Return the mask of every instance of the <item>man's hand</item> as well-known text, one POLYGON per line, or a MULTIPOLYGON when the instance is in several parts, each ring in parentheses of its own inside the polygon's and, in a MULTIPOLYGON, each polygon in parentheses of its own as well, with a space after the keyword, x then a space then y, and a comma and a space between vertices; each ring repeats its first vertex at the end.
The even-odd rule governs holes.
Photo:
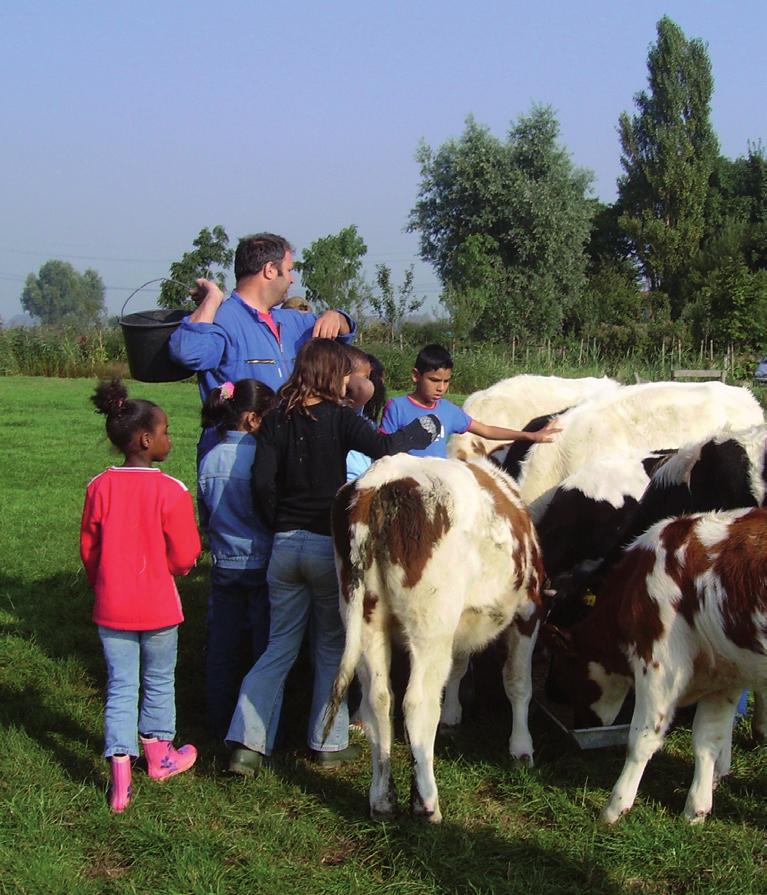
POLYGON ((224 293, 214 281, 199 277, 196 281, 196 288, 192 291, 191 296, 198 306, 189 319, 191 323, 212 323, 219 308, 225 299, 224 293))
POLYGON ((345 316, 336 310, 327 310, 316 319, 312 333, 312 337, 334 339, 340 335, 347 335, 350 331, 349 325, 345 316))

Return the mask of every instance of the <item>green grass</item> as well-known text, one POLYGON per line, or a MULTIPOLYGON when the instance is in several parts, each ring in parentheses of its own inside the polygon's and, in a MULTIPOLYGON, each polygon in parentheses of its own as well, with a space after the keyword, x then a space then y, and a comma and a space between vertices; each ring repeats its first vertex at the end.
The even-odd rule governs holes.
MULTIPOLYGON (((532 720, 537 766, 530 771, 513 767, 506 756, 511 719, 502 697, 482 699, 459 736, 438 746, 437 772, 445 821, 439 829, 423 826, 406 817, 379 826, 367 820, 368 754, 348 770, 320 771, 304 760, 303 743, 307 671, 298 667, 287 692, 287 747, 278 766, 252 781, 223 777, 221 754, 205 734, 201 668, 206 592, 207 561, 179 584, 188 621, 182 626, 177 684, 179 740, 195 742, 202 753, 195 771, 158 786, 136 770, 133 802, 124 816, 111 816, 105 801, 106 765, 101 758, 103 663, 90 613, 91 599, 78 558, 79 517, 85 483, 115 459, 103 432, 103 419, 90 410, 91 380, 0 378, 0 412, 4 444, 0 498, 3 564, 0 585, 0 892, 7 893, 339 893, 610 893, 754 893, 767 891, 767 749, 751 749, 744 724, 736 728, 733 775, 716 792, 714 817, 703 827, 690 828, 679 818, 692 771, 688 729, 678 728, 646 771, 635 810, 615 828, 606 831, 595 821, 623 762, 621 748, 583 754, 538 718, 532 720)), ((158 401, 169 414, 175 444, 164 470, 192 485, 199 398, 191 382, 152 386, 129 383, 132 393, 158 401)), ((396 777, 403 806, 409 789, 408 751, 400 739, 396 748, 396 777)))

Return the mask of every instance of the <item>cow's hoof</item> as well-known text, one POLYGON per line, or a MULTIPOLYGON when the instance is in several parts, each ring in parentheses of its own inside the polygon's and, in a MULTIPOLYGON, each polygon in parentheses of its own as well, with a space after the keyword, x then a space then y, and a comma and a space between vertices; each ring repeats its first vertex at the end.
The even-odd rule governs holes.
POLYGON ((443 739, 454 740, 457 736, 459 732, 459 724, 449 724, 440 722, 438 729, 438 736, 443 739))
POLYGON ((516 767, 534 768, 534 764, 533 755, 525 753, 520 755, 511 755, 511 763, 516 767))
POLYGON ((440 810, 437 806, 434 810, 427 811, 423 807, 421 803, 411 805, 411 812, 414 819, 431 824, 440 824, 442 821, 442 815, 440 810))
POLYGON ((372 821, 377 822, 393 821, 395 818, 397 813, 396 808, 389 807, 387 808, 377 808, 371 807, 370 812, 370 817, 372 821))
POLYGON ((599 820, 602 825, 611 826, 615 824, 623 815, 627 809, 623 810, 617 810, 608 806, 603 809, 599 816, 599 820))
POLYGON ((703 824, 706 820, 708 816, 708 812, 699 812, 694 815, 688 818, 689 824, 692 825, 698 825, 703 824))

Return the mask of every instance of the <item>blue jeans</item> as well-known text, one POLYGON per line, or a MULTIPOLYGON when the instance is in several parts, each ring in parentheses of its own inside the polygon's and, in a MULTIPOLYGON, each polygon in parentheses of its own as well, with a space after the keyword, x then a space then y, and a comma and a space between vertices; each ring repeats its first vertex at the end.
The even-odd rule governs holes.
POLYGON ((226 738, 229 743, 240 743, 248 748, 270 756, 272 752, 280 716, 285 680, 299 652, 305 630, 311 621, 311 651, 314 675, 312 700, 308 728, 308 744, 311 749, 333 752, 345 749, 348 744, 348 712, 345 699, 324 744, 322 738, 325 715, 333 683, 344 648, 345 636, 339 609, 339 595, 331 537, 302 530, 276 534, 267 576, 270 605, 270 628, 267 648, 243 681, 234 714, 226 738))
POLYGON ((234 710, 243 675, 243 648, 246 638, 250 649, 249 664, 255 662, 266 649, 269 631, 269 604, 265 569, 230 569, 214 565, 210 573, 211 591, 208 606, 207 627, 206 680, 206 699, 209 723, 213 734, 220 740, 225 736, 234 710))
POLYGON ((177 650, 178 626, 174 626, 148 631, 127 631, 97 626, 107 666, 107 684, 105 714, 105 739, 104 756, 108 758, 116 754, 138 755, 138 732, 145 736, 171 741, 175 735, 175 696, 174 691, 177 650), (143 692, 139 710, 139 686, 143 692))

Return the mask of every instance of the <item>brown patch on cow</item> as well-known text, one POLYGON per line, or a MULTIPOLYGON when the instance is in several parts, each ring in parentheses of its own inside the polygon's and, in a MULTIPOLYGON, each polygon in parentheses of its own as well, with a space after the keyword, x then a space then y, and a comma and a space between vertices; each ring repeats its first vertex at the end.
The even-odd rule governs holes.
POLYGON ((496 513, 508 521, 512 532, 514 544, 511 558, 516 572, 515 587, 518 591, 524 584, 525 576, 530 573, 528 592, 529 599, 536 604, 541 604, 540 583, 544 578, 543 562, 534 534, 533 526, 528 511, 514 502, 494 476, 479 466, 468 464, 471 471, 481 488, 491 495, 496 513))
POLYGON ((516 505, 504 491, 499 482, 488 472, 479 466, 472 464, 468 464, 469 468, 482 489, 491 495, 496 512, 509 521, 515 536, 519 533, 525 533, 530 532, 531 524, 527 511, 516 505))
POLYGON ((652 662, 652 667, 654 670, 658 670, 660 668, 660 664, 657 660, 652 662))
POLYGON ((717 548, 713 560, 714 572, 720 580, 726 596, 722 604, 722 612, 724 632, 730 640, 738 646, 765 655, 763 643, 766 632, 758 617, 767 614, 767 509, 754 509, 736 520, 729 526, 727 538, 717 548))
POLYGON ((365 622, 369 623, 372 617, 372 615, 378 602, 378 596, 366 589, 364 594, 363 603, 363 618, 365 622))
POLYGON ((449 530, 451 525, 448 507, 438 499, 427 500, 418 482, 410 476, 385 483, 377 489, 370 502, 369 520, 375 553, 382 564, 391 563, 398 565, 404 570, 403 584, 411 589, 419 582, 435 546, 449 530))
POLYGON ((350 509, 349 518, 350 523, 355 524, 370 525, 370 520, 371 506, 377 491, 377 488, 358 488, 356 491, 356 498, 353 505, 350 509))
POLYGON ((583 624, 588 634, 588 655, 597 654, 607 671, 624 674, 626 666, 625 650, 633 647, 639 657, 648 664, 652 659, 653 647, 663 632, 658 603, 647 593, 647 580, 655 565, 655 551, 636 547, 627 551, 608 577, 591 612, 583 624))
POLYGON ((350 596, 351 568, 350 543, 350 503, 354 497, 355 489, 354 482, 345 485, 338 491, 331 510, 331 529, 335 550, 339 560, 339 584, 345 601, 349 602, 350 596))
POLYGON ((666 551, 665 572, 679 588, 680 596, 672 605, 692 627, 696 613, 700 611, 701 605, 695 582, 696 577, 706 572, 711 567, 711 560, 705 548, 695 533, 696 517, 682 516, 665 525, 660 534, 660 543, 666 551))

